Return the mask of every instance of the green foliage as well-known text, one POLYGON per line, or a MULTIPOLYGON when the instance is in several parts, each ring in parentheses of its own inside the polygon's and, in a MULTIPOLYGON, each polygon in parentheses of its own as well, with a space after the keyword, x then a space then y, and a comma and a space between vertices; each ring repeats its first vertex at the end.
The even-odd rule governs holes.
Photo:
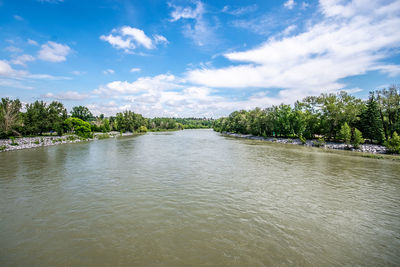
POLYGON ((388 152, 391 153, 393 153, 400 154, 400 136, 396 133, 398 132, 394 132, 392 138, 385 142, 385 146, 388 148, 388 152))
POLYGON ((14 146, 18 146, 19 144, 14 140, 16 140, 14 136, 11 136, 10 138, 11 142, 10 145, 14 146))
POLYGON ((380 116, 378 103, 375 98, 375 93, 371 92, 365 108, 360 115, 360 119, 359 126, 365 138, 369 139, 371 143, 375 141, 379 143, 382 143, 384 137, 384 133, 382 121, 380 116))
POLYGON ((0 151, 2 151, 6 149, 8 147, 6 145, 2 145, 1 147, 0 145, 0 151))
POLYGON ((355 128, 353 137, 352 144, 354 148, 358 149, 360 144, 364 143, 364 141, 361 131, 360 131, 356 128, 355 128))
POLYGON ((347 123, 344 123, 341 128, 340 131, 340 138, 348 145, 350 144, 351 138, 351 129, 347 123))
POLYGON ((303 145, 306 144, 307 139, 301 135, 300 134, 299 139, 303 145))
POLYGON ((84 121, 90 121, 94 118, 92 114, 87 107, 81 106, 76 106, 75 108, 74 106, 71 112, 71 116, 77 118, 78 118, 84 121))
POLYGON ((116 126, 116 130, 122 132, 133 132, 137 131, 140 127, 141 126, 146 126, 147 124, 147 120, 143 116, 139 114, 135 114, 134 112, 130 111, 125 111, 122 113, 117 113, 116 116, 115 120, 116 126))
POLYGON ((312 142, 313 146, 320 147, 321 147, 325 146, 325 142, 324 138, 320 137, 319 139, 318 137, 318 140, 312 142))
POLYGON ((97 139, 101 140, 102 139, 106 139, 110 138, 109 134, 108 133, 104 133, 96 136, 97 138, 97 139))
POLYGON ((85 138, 92 138, 93 136, 91 131, 91 127, 89 123, 82 120, 78 118, 72 117, 69 118, 64 121, 64 126, 67 131, 70 132, 74 133, 80 137, 85 138))
POLYGON ((34 141, 34 144, 40 144, 40 142, 41 141, 38 140, 34 141))
POLYGON ((138 132, 142 133, 146 133, 148 130, 146 126, 143 125, 139 127, 138 132))
POLYGON ((21 125, 20 112, 21 107, 22 107, 21 103, 18 99, 14 100, 10 100, 9 98, 2 98, 0 104, 0 138, 5 138, 11 135, 16 132, 16 128, 21 125))

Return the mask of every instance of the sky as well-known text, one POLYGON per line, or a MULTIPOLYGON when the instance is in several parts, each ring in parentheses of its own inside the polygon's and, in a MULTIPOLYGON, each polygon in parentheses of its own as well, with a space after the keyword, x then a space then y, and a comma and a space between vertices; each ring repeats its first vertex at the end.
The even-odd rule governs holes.
POLYGON ((104 114, 110 116, 128 109, 148 117, 209 117, 216 118, 229 115, 234 110, 293 103, 307 96, 344 91, 365 100, 371 90, 381 89, 400 82, 400 0, 323 0, 215 1, 97 0, 0 0, 0 97, 19 98, 24 104, 38 100, 62 102, 69 111, 75 106, 82 105, 88 107, 94 115, 104 114))

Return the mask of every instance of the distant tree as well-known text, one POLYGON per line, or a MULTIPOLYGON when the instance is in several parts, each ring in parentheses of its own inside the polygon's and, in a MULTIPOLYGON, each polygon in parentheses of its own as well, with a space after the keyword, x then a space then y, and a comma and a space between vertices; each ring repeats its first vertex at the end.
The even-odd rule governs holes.
POLYGON ((393 153, 400 154, 400 137, 397 133, 396 130, 393 134, 392 138, 385 142, 385 145, 388 149, 389 153, 393 153))
POLYGON ((394 132, 400 130, 400 90, 399 86, 392 86, 388 89, 378 90, 376 91, 379 110, 380 115, 383 127, 386 140, 387 142, 391 136, 392 137, 394 132))
POLYGON ((68 118, 64 121, 64 127, 67 132, 75 133, 77 135, 84 138, 91 138, 92 136, 91 127, 89 123, 78 118, 72 117, 68 118))
POLYGON ((9 98, 2 98, 0 104, 0 138, 2 137, 4 138, 13 133, 17 133, 15 129, 17 127, 16 126, 20 125, 21 120, 20 119, 20 110, 22 106, 20 101, 18 99, 14 100, 10 100, 9 98))
POLYGON ((85 121, 89 121, 93 119, 94 118, 92 114, 88 108, 83 106, 76 106, 75 108, 74 106, 71 112, 71 116, 77 118, 78 118, 85 121))
POLYGON ((63 133, 63 123, 67 117, 67 111, 65 107, 64 107, 62 103, 56 101, 52 101, 47 108, 48 113, 47 116, 50 130, 55 130, 60 137, 63 133))

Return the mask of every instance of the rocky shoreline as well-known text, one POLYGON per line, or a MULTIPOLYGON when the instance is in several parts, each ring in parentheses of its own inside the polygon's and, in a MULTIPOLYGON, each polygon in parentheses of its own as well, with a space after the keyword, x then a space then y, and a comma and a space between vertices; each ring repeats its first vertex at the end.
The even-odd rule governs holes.
POLYGON ((62 144, 75 143, 94 140, 109 138, 113 138, 121 136, 129 136, 134 134, 132 133, 124 133, 122 134, 118 132, 110 132, 105 134, 103 133, 95 133, 93 138, 85 139, 80 137, 76 135, 52 136, 25 137, 17 138, 13 141, 10 139, 0 139, 0 152, 33 148, 40 147, 57 145, 62 144))
POLYGON ((376 154, 387 154, 387 149, 385 146, 372 144, 361 144, 358 150, 352 147, 348 148, 346 144, 342 143, 330 142, 325 142, 319 145, 318 140, 307 140, 304 145, 300 140, 301 139, 280 138, 266 137, 268 138, 258 136, 254 136, 250 134, 244 135, 246 134, 239 134, 227 132, 222 132, 223 135, 247 139, 265 141, 286 144, 290 144, 307 146, 312 147, 317 147, 329 149, 344 150, 348 150, 356 152, 360 152, 376 154))

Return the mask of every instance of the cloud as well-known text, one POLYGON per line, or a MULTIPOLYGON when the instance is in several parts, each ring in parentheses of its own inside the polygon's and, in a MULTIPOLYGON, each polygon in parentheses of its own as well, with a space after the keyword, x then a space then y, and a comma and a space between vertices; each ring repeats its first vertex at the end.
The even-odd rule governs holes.
POLYGON ((190 19, 194 21, 193 23, 185 23, 183 26, 183 34, 188 38, 192 39, 195 44, 199 46, 204 46, 208 44, 215 44, 216 42, 215 33, 214 35, 213 29, 205 19, 204 16, 205 11, 203 3, 200 1, 195 2, 196 6, 195 8, 189 7, 176 6, 171 4, 168 4, 175 10, 170 13, 171 17, 170 21, 173 22, 180 20, 186 20, 190 19))
POLYGON ((231 15, 238 16, 249 13, 256 11, 258 7, 256 4, 251 5, 247 6, 246 6, 234 9, 233 9, 229 6, 224 6, 224 9, 223 7, 222 12, 226 13, 231 15))
POLYGON ((295 4, 294 0, 288 0, 284 3, 284 7, 289 9, 293 9, 293 7, 294 7, 296 3, 295 4))
POLYGON ((378 6, 377 2, 363 5, 361 0, 352 2, 346 5, 339 5, 343 1, 323 0, 320 9, 324 16, 319 22, 311 26, 305 31, 296 35, 279 39, 270 39, 258 47, 246 51, 226 53, 224 57, 232 62, 231 66, 220 68, 206 68, 189 71, 186 76, 187 80, 198 85, 217 88, 246 89, 256 88, 275 89, 281 89, 275 98, 267 97, 263 98, 267 102, 283 102, 290 103, 307 95, 314 95, 323 92, 331 92, 347 87, 340 79, 352 76, 365 74, 369 71, 378 70, 385 71, 397 75, 400 65, 384 63, 393 53, 393 49, 400 47, 400 35, 393 34, 393 29, 400 28, 399 6, 393 1, 385 6, 378 6))
POLYGON ((139 72, 142 70, 139 68, 132 68, 131 67, 130 72, 139 72))
POLYGON ((183 87, 177 83, 181 82, 174 75, 162 74, 157 76, 151 77, 142 77, 138 79, 134 82, 130 83, 126 81, 114 81, 109 83, 104 86, 102 86, 94 91, 95 94, 105 94, 109 95, 116 94, 124 94, 141 92, 146 91, 151 91, 156 92, 165 90, 170 89, 178 89, 183 87))
POLYGON ((56 94, 50 92, 42 96, 46 98, 54 99, 62 101, 83 100, 89 98, 89 96, 88 94, 84 94, 74 91, 67 91, 67 92, 56 94))
POLYGON ((36 59, 32 56, 27 54, 22 54, 24 55, 19 56, 12 60, 11 61, 12 64, 26 66, 26 62, 30 62, 35 60, 36 59))
POLYGON ((41 49, 38 54, 38 58, 44 61, 55 62, 61 62, 66 60, 66 56, 70 53, 71 50, 69 46, 50 41, 48 41, 47 44, 42 44, 41 49))
POLYGON ((156 44, 168 44, 169 42, 164 36, 156 34, 155 35, 154 33, 153 38, 156 44))
POLYGON ((24 18, 18 15, 15 15, 13 16, 15 20, 22 21, 24 20, 24 18))
POLYGON ((125 50, 123 51, 127 53, 131 53, 135 49, 140 46, 141 46, 147 49, 155 49, 156 45, 162 43, 167 45, 168 41, 164 36, 156 34, 153 35, 153 40, 145 34, 143 30, 135 28, 128 26, 124 26, 117 29, 113 29, 111 34, 107 35, 101 35, 100 39, 109 43, 115 48, 125 50))
POLYGON ((74 75, 79 76, 84 74, 87 72, 77 71, 72 71, 71 73, 74 75))
POLYGON ((0 77, 3 77, 7 79, 19 79, 19 80, 23 79, 27 80, 28 79, 34 79, 55 80, 69 80, 70 78, 71 77, 58 76, 54 76, 46 74, 32 74, 26 71, 13 69, 10 64, 6 61, 4 60, 0 60, 0 77))
POLYGON ((38 46, 38 43, 35 41, 31 39, 28 39, 27 43, 28 41, 28 44, 36 46, 38 46))
POLYGON ((15 53, 19 53, 23 52, 23 50, 17 47, 13 46, 9 46, 5 48, 5 50, 11 52, 15 53))
POLYGON ((109 74, 113 74, 116 72, 112 69, 106 69, 108 70, 105 70, 104 69, 103 74, 108 75, 109 74))
POLYGON ((21 89, 30 90, 34 89, 34 87, 26 85, 25 83, 22 83, 19 81, 7 79, 1 79, 0 77, 0 87, 16 88, 21 89))

